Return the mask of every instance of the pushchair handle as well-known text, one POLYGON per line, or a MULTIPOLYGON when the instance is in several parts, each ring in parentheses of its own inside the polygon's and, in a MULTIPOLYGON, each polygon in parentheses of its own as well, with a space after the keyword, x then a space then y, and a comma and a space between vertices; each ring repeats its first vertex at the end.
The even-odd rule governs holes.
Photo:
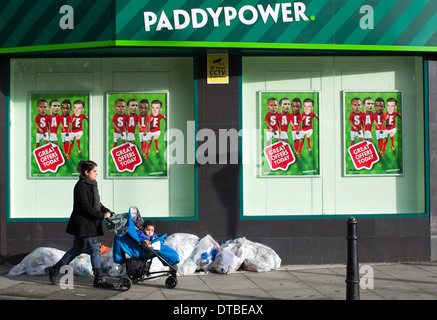
POLYGON ((115 223, 111 218, 106 218, 106 221, 111 224, 111 225, 115 227, 116 224, 115 223))
POLYGON ((117 214, 113 212, 111 212, 111 216, 108 218, 106 218, 106 220, 111 226, 115 228, 117 227, 117 223, 116 221, 120 220, 120 216, 128 214, 128 213, 117 214))
POLYGON ((106 221, 112 225, 113 226, 117 225, 115 223, 111 218, 116 215, 115 212, 111 211, 110 212, 111 216, 108 218, 106 218, 106 221))

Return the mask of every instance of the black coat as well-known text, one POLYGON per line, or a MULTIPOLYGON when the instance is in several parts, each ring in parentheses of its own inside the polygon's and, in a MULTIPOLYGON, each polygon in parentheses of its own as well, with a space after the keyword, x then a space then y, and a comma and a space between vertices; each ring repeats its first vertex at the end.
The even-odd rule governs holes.
POLYGON ((100 209, 99 211, 94 208, 94 198, 92 186, 87 184, 81 177, 74 187, 74 199, 73 210, 68 223, 66 232, 70 234, 85 237, 94 237, 103 235, 102 221, 105 213, 111 211, 100 203, 100 209))

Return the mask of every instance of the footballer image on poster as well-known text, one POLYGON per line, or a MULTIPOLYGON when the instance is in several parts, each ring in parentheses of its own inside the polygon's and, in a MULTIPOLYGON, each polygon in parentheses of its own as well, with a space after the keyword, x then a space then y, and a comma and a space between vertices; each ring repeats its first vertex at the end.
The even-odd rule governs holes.
POLYGON ((261 177, 317 176, 320 175, 319 146, 319 115, 320 97, 319 92, 313 91, 259 91, 258 101, 260 118, 261 146, 261 177))
POLYGON ((167 178, 168 172, 166 159, 167 145, 165 135, 167 130, 168 92, 110 92, 106 94, 107 132, 107 169, 106 174, 108 178, 127 177, 150 178, 167 178))
POLYGON ((89 117, 90 97, 90 93, 70 93, 48 92, 30 92, 29 99, 30 149, 29 155, 30 161, 29 177, 34 178, 73 177, 78 175, 76 168, 80 160, 87 160, 89 157, 89 117))
POLYGON ((353 91, 343 91, 344 144, 345 148, 344 153, 344 171, 345 176, 362 175, 403 175, 403 142, 402 91, 375 91, 371 92, 353 91))

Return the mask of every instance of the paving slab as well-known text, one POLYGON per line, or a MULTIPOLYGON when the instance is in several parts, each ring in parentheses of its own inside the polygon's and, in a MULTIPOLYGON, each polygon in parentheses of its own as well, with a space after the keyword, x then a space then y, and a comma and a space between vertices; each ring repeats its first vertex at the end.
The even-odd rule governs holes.
MULTIPOLYGON (((261 300, 346 300, 346 265, 322 265, 320 266, 284 266, 277 270, 266 272, 239 271, 228 275, 213 273, 196 273, 191 275, 178 277, 178 285, 172 289, 168 289, 165 285, 166 277, 134 283, 129 291, 99 289, 92 286, 93 277, 83 277, 75 276, 73 288, 63 289, 58 285, 51 285, 48 280, 48 276, 8 276, 4 273, 0 275, 0 300, 138 300, 206 301, 210 300, 230 302, 261 300)), ((419 262, 417 263, 369 264, 371 280, 365 283, 368 287, 360 288, 360 300, 437 300, 437 262, 419 262)), ((119 279, 107 277, 108 282, 117 283, 119 279)))

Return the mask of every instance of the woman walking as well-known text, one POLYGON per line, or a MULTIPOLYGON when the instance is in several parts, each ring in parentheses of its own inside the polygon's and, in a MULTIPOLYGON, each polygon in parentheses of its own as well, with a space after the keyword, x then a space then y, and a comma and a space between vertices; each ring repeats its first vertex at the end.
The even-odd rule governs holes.
POLYGON ((48 268, 50 281, 53 285, 57 283, 56 278, 59 273, 61 267, 68 264, 81 253, 85 245, 89 248, 93 270, 95 278, 93 283, 93 287, 112 288, 112 284, 107 283, 103 276, 102 264, 100 258, 100 245, 97 237, 103 235, 102 220, 110 217, 112 212, 101 204, 96 182, 97 172, 97 164, 90 160, 86 161, 80 161, 76 169, 80 174, 79 180, 74 187, 74 199, 73 210, 68 223, 66 232, 74 236, 74 242, 72 248, 53 266, 48 268))

